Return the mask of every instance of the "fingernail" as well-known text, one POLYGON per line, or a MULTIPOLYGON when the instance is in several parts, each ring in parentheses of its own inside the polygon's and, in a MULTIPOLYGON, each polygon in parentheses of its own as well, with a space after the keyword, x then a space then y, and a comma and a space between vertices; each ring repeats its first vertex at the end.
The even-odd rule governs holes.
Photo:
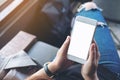
POLYGON ((67 36, 66 40, 69 40, 70 36, 67 36))

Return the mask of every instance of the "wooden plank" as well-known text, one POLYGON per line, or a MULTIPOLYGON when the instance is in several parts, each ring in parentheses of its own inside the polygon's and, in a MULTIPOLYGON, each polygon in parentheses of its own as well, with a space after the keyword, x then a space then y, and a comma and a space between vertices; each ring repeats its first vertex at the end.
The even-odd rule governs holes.
POLYGON ((0 51, 0 55, 8 56, 16 53, 20 51, 21 50, 28 50, 35 41, 36 43, 36 36, 33 35, 22 31, 20 31, 16 36, 3 47, 0 51))

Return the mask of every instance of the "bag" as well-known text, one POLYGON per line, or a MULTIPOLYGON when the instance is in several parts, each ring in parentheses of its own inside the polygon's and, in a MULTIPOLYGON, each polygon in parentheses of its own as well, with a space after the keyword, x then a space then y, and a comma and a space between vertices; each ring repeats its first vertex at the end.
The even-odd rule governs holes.
POLYGON ((37 71, 39 68, 37 64, 25 53, 27 52, 21 51, 19 52, 15 55, 10 56, 6 57, 2 57, 4 56, 0 55, 0 62, 1 63, 0 66, 0 80, 23 80, 29 76, 30 75, 37 71))
POLYGON ((58 50, 59 49, 53 46, 48 44, 41 41, 39 41, 35 43, 30 50, 26 53, 26 52, 22 50, 15 54, 10 56, 5 57, 1 55, 0 56, 0 80, 24 80, 31 75, 43 67, 44 63, 52 61, 56 55, 56 54, 58 50), (47 48, 47 52, 46 50, 47 48))

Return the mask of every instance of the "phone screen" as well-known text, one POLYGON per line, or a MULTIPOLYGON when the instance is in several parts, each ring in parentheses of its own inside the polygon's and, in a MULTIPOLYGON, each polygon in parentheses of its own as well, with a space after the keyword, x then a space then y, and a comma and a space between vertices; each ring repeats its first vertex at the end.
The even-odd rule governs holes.
POLYGON ((92 20, 88 18, 79 16, 79 17, 76 18, 75 21, 72 32, 71 36, 71 40, 68 50, 68 59, 70 59, 77 62, 81 63, 85 63, 86 59, 87 59, 90 46, 90 45, 92 41, 93 37, 96 27, 96 22, 97 22, 96 20, 92 20))

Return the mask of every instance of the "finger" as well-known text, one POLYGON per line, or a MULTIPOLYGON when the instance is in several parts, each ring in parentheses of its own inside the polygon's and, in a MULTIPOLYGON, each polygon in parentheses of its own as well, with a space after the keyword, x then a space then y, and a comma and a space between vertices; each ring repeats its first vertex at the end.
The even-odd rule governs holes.
POLYGON ((99 62, 100 55, 98 47, 95 40, 93 40, 92 43, 95 43, 96 51, 96 60, 98 60, 99 62))
POLYGON ((97 57, 96 59, 97 55, 97 50, 96 43, 94 43, 94 62, 97 63, 97 57))
POLYGON ((92 43, 95 43, 96 44, 95 38, 94 40, 93 38, 92 43))
POLYGON ((96 60, 99 61, 100 55, 98 47, 95 41, 96 53, 96 60))
POLYGON ((90 47, 89 52, 87 59, 88 60, 90 53, 91 47, 93 42, 94 44, 95 42, 95 40, 93 39, 90 47))
POLYGON ((67 54, 68 47, 70 42, 70 36, 67 36, 66 40, 64 42, 59 51, 62 53, 66 53, 67 54))
POLYGON ((93 38, 92 43, 95 43, 95 40, 93 38))
POLYGON ((96 57, 96 59, 99 63, 100 56, 100 52, 98 51, 96 57))
POLYGON ((95 58, 96 55, 95 54, 96 51, 95 50, 95 43, 92 43, 90 47, 89 54, 88 61, 92 62, 95 61, 96 56, 95 58))

